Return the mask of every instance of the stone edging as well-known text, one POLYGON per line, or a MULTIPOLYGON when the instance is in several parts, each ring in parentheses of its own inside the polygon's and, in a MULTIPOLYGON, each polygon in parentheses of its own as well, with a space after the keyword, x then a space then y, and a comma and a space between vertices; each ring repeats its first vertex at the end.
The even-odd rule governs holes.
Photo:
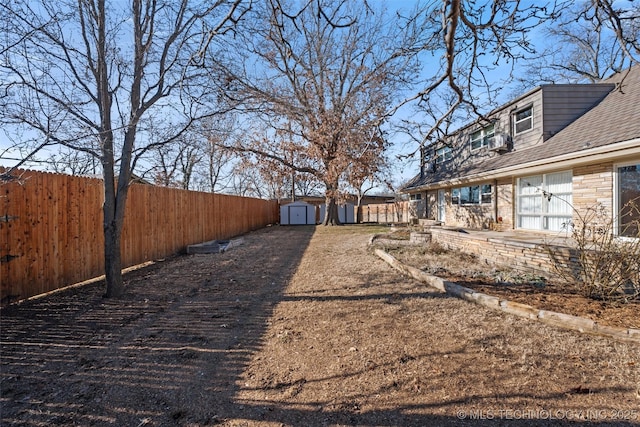
MULTIPOLYGON (((595 335, 605 336, 621 340, 640 343, 640 329, 630 328, 623 328, 601 325, 590 319, 580 317, 552 311, 538 309, 532 306, 498 298, 487 294, 481 293, 435 276, 430 275, 417 268, 405 265, 384 250, 375 248, 375 254, 394 268, 405 274, 410 276, 419 281, 456 297, 490 308, 533 320, 539 321, 545 324, 595 335)), ((370 240, 370 245, 379 236, 374 236, 370 240)))

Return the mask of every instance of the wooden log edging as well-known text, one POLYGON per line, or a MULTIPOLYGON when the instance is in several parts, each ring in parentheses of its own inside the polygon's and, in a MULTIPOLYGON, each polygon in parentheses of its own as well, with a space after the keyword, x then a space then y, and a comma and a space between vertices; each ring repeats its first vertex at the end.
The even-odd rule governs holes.
POLYGON ((589 334, 608 337, 620 340, 640 343, 640 329, 634 328, 624 328, 601 325, 590 319, 547 310, 538 309, 532 306, 503 299, 475 291, 471 289, 429 274, 417 268, 403 264, 384 250, 377 248, 375 254, 395 269, 415 279, 450 295, 490 308, 553 326, 589 334))

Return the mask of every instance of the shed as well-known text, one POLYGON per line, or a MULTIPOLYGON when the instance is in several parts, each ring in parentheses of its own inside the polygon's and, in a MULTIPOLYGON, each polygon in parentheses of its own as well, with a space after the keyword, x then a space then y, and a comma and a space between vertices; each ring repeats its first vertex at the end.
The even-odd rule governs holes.
MULTIPOLYGON (((338 206, 338 217, 339 221, 343 224, 351 224, 355 223, 355 205, 351 203, 346 203, 338 206)), ((320 217, 322 221, 325 219, 326 213, 326 204, 321 205, 320 212, 320 217)))
POLYGON ((309 225, 307 224, 316 225, 316 210, 315 206, 301 201, 297 201, 281 206, 280 209, 280 224, 283 225, 309 225))

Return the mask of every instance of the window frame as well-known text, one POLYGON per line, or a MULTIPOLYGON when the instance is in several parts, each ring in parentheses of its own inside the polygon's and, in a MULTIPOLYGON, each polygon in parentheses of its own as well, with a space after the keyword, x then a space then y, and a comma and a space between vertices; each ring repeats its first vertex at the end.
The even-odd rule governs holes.
POLYGON ((445 163, 449 161, 453 158, 452 149, 450 146, 444 146, 439 148, 435 150, 435 158, 434 160, 436 165, 439 165, 445 163))
POLYGON ((495 137, 496 127, 496 123, 492 123, 472 132, 469 137, 469 141, 471 149, 471 151, 476 151, 488 146, 491 139, 495 137), (474 142, 479 142, 478 146, 474 148, 474 142), (475 134, 479 134, 479 138, 474 138, 475 134))
POLYGON ((516 187, 516 224, 518 229, 546 232, 551 232, 568 231, 563 229, 558 230, 549 228, 552 218, 566 218, 565 224, 570 224, 573 219, 573 171, 573 169, 565 170, 526 176, 517 178, 516 187), (546 195, 549 185, 549 176, 557 175, 566 173, 570 178, 571 190, 562 192, 549 192, 560 199, 565 201, 569 209, 568 213, 549 211, 550 206, 552 205, 551 201, 547 199, 546 195), (530 194, 523 194, 521 182, 528 179, 534 181, 538 179, 539 177, 540 185, 540 190, 530 194), (540 228, 528 228, 521 226, 522 217, 538 217, 540 224, 540 228), (534 210, 531 212, 522 212, 524 198, 530 200, 529 204, 533 201, 534 210))
POLYGON ((531 104, 518 110, 513 113, 513 135, 519 135, 527 132, 533 130, 534 126, 534 109, 533 104, 531 104), (526 129, 518 131, 518 125, 526 121, 530 121, 530 126, 526 129), (518 120, 518 115, 530 110, 530 115, 529 115, 523 119, 518 120))
POLYGON ((613 164, 613 207, 614 211, 612 213, 614 221, 614 233, 616 237, 625 240, 634 241, 636 238, 632 236, 627 236, 620 233, 620 226, 621 228, 620 219, 621 203, 620 184, 619 169, 630 166, 640 167, 640 160, 618 163, 613 164))
POLYGON ((460 195, 460 187, 455 187, 457 188, 452 188, 451 195, 451 201, 452 205, 459 205, 460 195))
POLYGON ((493 184, 484 184, 456 187, 452 188, 451 195, 451 204, 458 206, 482 206, 491 205, 493 202, 493 184), (463 203, 463 192, 467 193, 465 201, 463 203), (484 201, 488 198, 488 201, 484 201))

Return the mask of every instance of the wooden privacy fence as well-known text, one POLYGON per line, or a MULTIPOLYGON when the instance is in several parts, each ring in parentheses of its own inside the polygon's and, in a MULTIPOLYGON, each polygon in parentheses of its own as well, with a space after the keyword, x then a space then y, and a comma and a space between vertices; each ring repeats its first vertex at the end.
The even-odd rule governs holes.
MULTIPOLYGON (((15 179, 0 182, 0 294, 3 304, 37 295, 104 274, 104 243, 102 222, 103 180, 32 171, 14 171, 15 179)), ((183 251, 187 245, 215 239, 224 239, 278 222, 279 215, 278 202, 235 196, 197 192, 149 185, 133 184, 128 196, 121 248, 123 268, 183 251)))
POLYGON ((401 201, 401 202, 378 204, 371 204, 362 206, 362 222, 387 223, 404 223, 409 222, 409 201, 401 201))

